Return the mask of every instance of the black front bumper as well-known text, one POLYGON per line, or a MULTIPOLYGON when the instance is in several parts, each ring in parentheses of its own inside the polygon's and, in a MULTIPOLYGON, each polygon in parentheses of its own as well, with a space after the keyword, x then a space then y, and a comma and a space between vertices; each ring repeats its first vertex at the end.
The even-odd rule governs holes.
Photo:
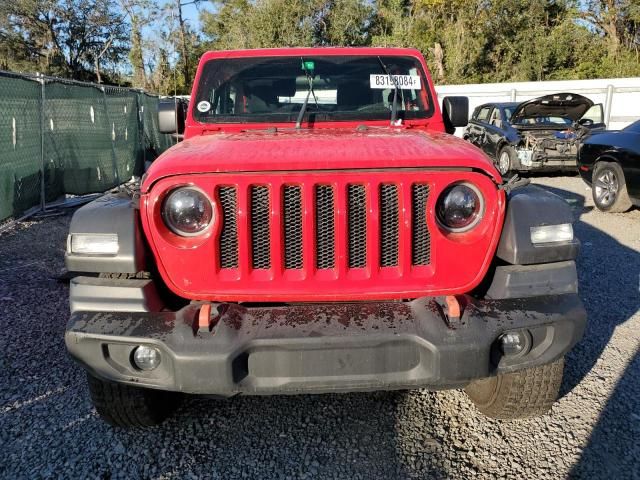
POLYGON ((110 312, 77 312, 72 315, 65 338, 69 353, 95 376, 116 382, 182 392, 228 396, 239 394, 265 394, 399 389, 424 387, 436 389, 462 386, 475 379, 552 362, 570 349, 582 336, 586 320, 585 309, 576 293, 519 299, 479 301, 460 295, 463 312, 460 318, 448 318, 445 303, 433 298, 423 298, 412 301, 344 304, 316 304, 247 308, 234 304, 217 305, 219 314, 212 329, 198 327, 199 305, 190 305, 177 312, 146 313, 110 312), (527 354, 511 357, 501 355, 497 340, 503 332, 526 329, 532 344, 527 354), (154 371, 141 371, 131 365, 133 350, 139 345, 153 345, 161 352, 161 363, 154 371))

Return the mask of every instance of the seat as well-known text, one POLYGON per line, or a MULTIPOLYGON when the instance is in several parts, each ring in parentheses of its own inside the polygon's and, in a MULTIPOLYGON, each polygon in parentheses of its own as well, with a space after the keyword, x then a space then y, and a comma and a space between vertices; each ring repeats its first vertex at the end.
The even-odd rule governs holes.
POLYGON ((342 110, 353 110, 372 103, 372 94, 368 83, 357 81, 350 81, 339 85, 337 91, 337 105, 342 110))
POLYGON ((248 97, 247 95, 247 111, 250 113, 272 113, 276 108, 278 103, 275 91, 272 86, 263 85, 259 86, 251 87, 248 97))

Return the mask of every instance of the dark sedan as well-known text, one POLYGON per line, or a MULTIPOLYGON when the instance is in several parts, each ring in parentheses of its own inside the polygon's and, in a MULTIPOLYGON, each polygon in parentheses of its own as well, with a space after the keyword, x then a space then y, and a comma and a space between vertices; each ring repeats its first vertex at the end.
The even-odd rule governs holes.
POLYGON ((541 97, 521 103, 509 102, 484 104, 476 108, 462 137, 482 149, 491 158, 502 175, 506 175, 512 172, 562 170, 575 170, 577 151, 581 140, 594 130, 603 129, 601 104, 595 105, 586 97, 572 93, 560 93, 541 97))
POLYGON ((580 149, 578 157, 579 172, 585 182, 591 186, 594 203, 600 210, 610 212, 623 212, 629 209, 633 204, 640 205, 640 119, 620 131, 606 131, 594 134, 584 141, 580 149))
POLYGON ((475 109, 462 137, 483 150, 488 156, 496 161, 496 165, 503 175, 508 173, 509 169, 501 169, 499 163, 500 152, 504 145, 516 143, 520 140, 519 133, 509 122, 510 119, 515 109, 519 104, 518 102, 504 102, 500 103, 493 103, 481 105, 475 109))

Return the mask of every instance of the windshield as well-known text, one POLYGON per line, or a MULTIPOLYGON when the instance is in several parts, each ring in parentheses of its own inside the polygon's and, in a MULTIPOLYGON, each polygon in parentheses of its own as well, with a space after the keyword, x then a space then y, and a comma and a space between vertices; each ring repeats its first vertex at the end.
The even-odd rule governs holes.
POLYGON ((515 124, 518 125, 553 126, 570 126, 574 123, 570 118, 555 116, 531 116, 529 117, 519 118, 515 124))
POLYGON ((515 107, 504 107, 504 117, 506 121, 509 121, 511 118, 515 109, 515 107))
POLYGON ((430 118, 433 108, 426 78, 417 58, 394 56, 314 56, 304 57, 266 57, 219 59, 211 60, 204 65, 195 100, 194 116, 197 121, 205 123, 276 122, 295 122, 309 90, 309 75, 312 79, 314 93, 305 110, 304 118, 309 121, 354 120, 390 120, 394 99, 394 79, 398 89, 396 104, 398 119, 430 118), (384 73, 383 63, 393 79, 384 73))

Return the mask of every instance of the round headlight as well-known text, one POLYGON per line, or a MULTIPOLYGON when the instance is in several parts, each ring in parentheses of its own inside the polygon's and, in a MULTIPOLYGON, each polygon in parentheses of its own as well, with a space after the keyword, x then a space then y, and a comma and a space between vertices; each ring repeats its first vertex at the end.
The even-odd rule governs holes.
POLYGON ((204 232, 212 222, 213 216, 213 207, 211 202, 205 194, 195 188, 187 187, 183 187, 172 191, 166 198, 163 205, 162 212, 163 218, 168 228, 175 233, 182 236, 191 236, 198 235, 204 232))
POLYGON ((481 216, 483 206, 480 193, 475 187, 467 184, 455 184, 445 189, 438 200, 436 211, 438 219, 443 226, 450 230, 459 232, 467 230, 471 228, 477 223, 481 216))

